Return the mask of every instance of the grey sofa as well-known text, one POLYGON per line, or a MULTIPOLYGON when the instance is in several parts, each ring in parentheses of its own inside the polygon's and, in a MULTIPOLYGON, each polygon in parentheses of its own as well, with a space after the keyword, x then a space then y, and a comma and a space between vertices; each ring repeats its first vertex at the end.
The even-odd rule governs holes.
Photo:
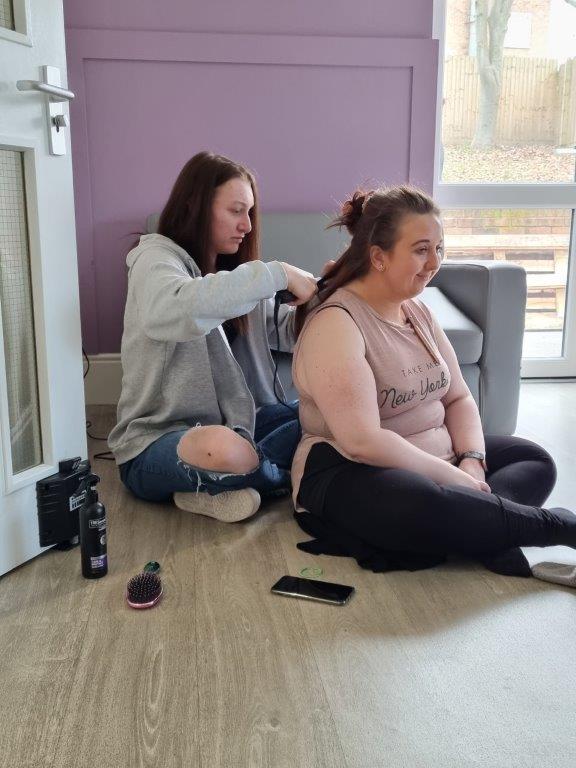
MULTIPOLYGON (((506 262, 468 262, 445 262, 430 286, 426 288, 421 297, 435 314, 454 347, 464 377, 479 407, 485 434, 512 434, 516 427, 520 380, 520 371, 526 298, 526 275, 522 268, 506 262)), ((320 214, 269 213, 262 216, 262 254, 264 259, 285 261, 318 274, 327 260, 337 258, 347 244, 347 233, 325 229, 328 218, 320 214)), ((279 354, 279 374, 287 394, 296 397, 290 374, 291 355, 279 354)), ((156 213, 147 219, 147 233, 156 231, 158 217, 156 213)))

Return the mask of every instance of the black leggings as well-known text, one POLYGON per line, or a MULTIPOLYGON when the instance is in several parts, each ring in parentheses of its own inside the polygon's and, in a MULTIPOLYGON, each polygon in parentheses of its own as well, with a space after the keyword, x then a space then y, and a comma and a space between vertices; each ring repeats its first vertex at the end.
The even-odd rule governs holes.
POLYGON ((516 557, 521 554, 517 548, 521 546, 547 546, 560 544, 576 547, 576 516, 564 510, 546 510, 541 507, 555 485, 556 469, 551 456, 538 445, 518 437, 486 436, 487 471, 486 480, 492 490, 490 494, 456 486, 444 486, 418 473, 406 470, 375 467, 347 460, 326 442, 314 445, 307 459, 298 499, 303 507, 342 533, 347 533, 386 551, 467 555, 486 562, 488 557, 514 549, 516 557))

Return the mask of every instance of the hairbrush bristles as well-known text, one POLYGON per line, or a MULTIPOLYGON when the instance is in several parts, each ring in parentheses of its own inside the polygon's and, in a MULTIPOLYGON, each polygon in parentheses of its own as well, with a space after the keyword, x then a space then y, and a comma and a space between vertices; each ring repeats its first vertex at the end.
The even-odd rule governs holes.
POLYGON ((160 578, 156 574, 149 572, 143 572, 131 578, 127 585, 126 598, 127 602, 132 608, 141 609, 153 607, 159 600, 163 592, 160 578))

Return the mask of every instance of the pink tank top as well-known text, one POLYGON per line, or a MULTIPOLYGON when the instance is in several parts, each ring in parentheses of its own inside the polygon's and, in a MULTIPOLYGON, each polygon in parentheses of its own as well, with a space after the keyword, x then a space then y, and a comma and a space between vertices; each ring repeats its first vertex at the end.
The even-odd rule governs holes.
POLYGON ((449 461, 455 459, 451 437, 444 423, 445 411, 442 399, 448 392, 451 379, 449 367, 440 354, 435 337, 434 322, 430 311, 421 301, 413 299, 406 301, 401 305, 408 321, 403 326, 384 319, 362 299, 346 288, 339 288, 328 300, 311 311, 307 318, 294 350, 292 369, 293 380, 300 396, 300 418, 303 435, 295 454, 292 467, 293 497, 295 505, 299 509, 296 500, 307 456, 313 445, 318 442, 327 442, 347 458, 351 458, 335 440, 328 427, 317 404, 302 384, 299 372, 301 363, 299 354, 302 341, 310 324, 317 313, 328 307, 341 307, 351 316, 364 338, 366 359, 373 372, 376 384, 381 427, 395 432, 422 450, 449 461))

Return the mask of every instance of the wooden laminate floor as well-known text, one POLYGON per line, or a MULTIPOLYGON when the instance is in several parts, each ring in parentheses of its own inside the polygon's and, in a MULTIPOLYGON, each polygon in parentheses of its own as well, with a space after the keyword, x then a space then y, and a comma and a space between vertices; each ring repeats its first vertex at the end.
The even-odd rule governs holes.
MULTIPOLYGON (((0 767, 126 768, 145 766, 185 768, 380 768, 573 768, 576 762, 576 591, 539 582, 493 575, 474 563, 454 560, 439 568, 413 573, 371 574, 348 559, 305 555, 294 544, 306 538, 293 521, 287 499, 268 505, 252 520, 231 526, 181 512, 172 506, 147 504, 133 499, 119 483, 113 463, 96 461, 101 497, 108 509, 110 573, 104 579, 89 582, 81 577, 79 551, 49 551, 0 580, 0 767), (305 566, 321 566, 324 579, 354 584, 357 593, 344 609, 270 595, 270 585, 284 573, 296 574, 305 566), (165 594, 159 606, 149 611, 131 611, 124 601, 125 582, 151 558, 161 561, 165 594)), ((524 384, 518 434, 540 441, 558 461, 560 480, 550 502, 575 507, 576 384, 524 384)), ((91 408, 94 434, 105 434, 114 421, 112 408, 91 408)), ((565 547, 551 551, 528 550, 531 561, 553 557, 576 563, 575 553, 565 547)), ((103 450, 103 444, 91 442, 92 450, 103 450)))

